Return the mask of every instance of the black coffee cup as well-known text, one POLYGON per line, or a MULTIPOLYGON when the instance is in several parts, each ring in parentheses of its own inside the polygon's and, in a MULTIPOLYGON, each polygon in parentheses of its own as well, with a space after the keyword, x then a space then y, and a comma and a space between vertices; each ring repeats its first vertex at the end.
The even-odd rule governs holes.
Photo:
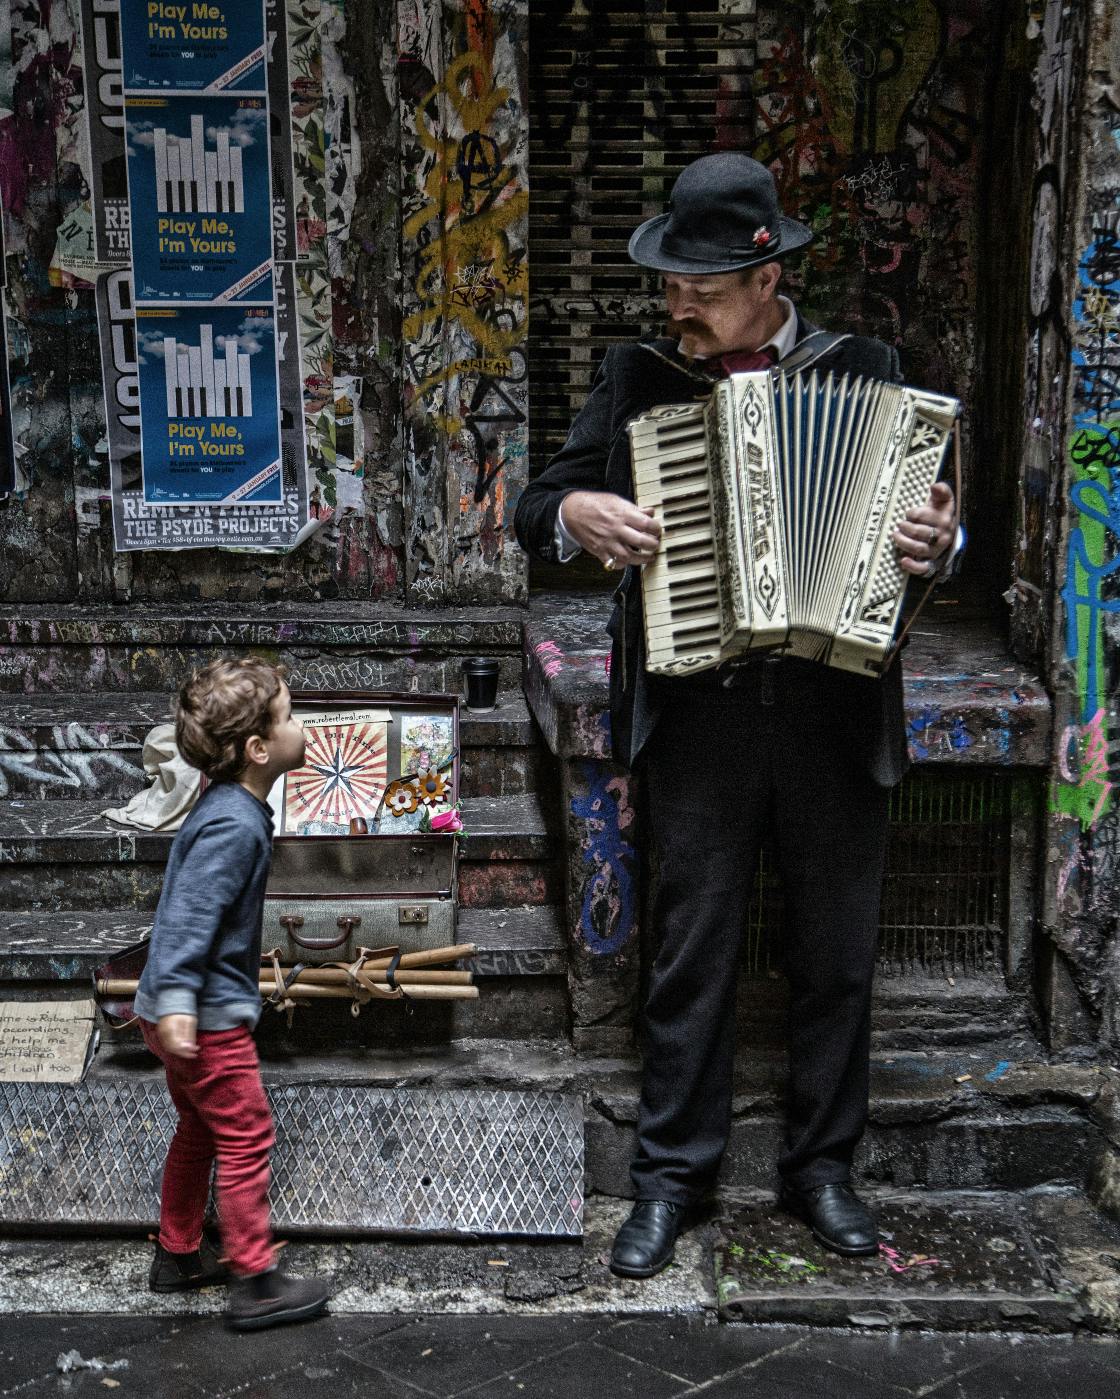
POLYGON ((473 712, 489 712, 495 708, 498 688, 500 664, 498 658, 482 657, 467 657, 461 665, 466 681, 466 707, 473 712))

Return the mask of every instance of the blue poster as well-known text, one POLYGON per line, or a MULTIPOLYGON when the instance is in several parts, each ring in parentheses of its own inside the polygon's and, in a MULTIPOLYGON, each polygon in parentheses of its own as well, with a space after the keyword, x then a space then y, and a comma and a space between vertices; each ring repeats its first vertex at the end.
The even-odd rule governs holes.
POLYGON ((263 0, 120 0, 124 91, 223 93, 265 92, 265 29, 263 0))
POLYGON ((137 307, 136 318, 144 499, 150 505, 214 504, 225 505, 275 504, 283 499, 282 491, 276 321, 273 307, 208 306, 202 307, 137 307))
POLYGON ((273 299, 270 170, 267 108, 265 98, 126 97, 125 109, 133 271, 137 302, 259 302, 273 299))

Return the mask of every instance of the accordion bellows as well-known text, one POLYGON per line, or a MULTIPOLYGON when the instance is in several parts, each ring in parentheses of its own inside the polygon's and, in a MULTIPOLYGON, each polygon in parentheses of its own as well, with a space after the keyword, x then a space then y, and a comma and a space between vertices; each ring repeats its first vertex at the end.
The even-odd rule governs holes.
POLYGON ((636 504, 651 507, 663 530, 660 549, 642 571, 648 671, 676 676, 707 668, 753 649, 766 648, 864 674, 878 674, 891 645, 909 575, 900 568, 890 533, 910 508, 923 504, 941 468, 960 405, 955 399, 880 380, 765 371, 733 375, 717 384, 706 401, 655 408, 629 423, 636 504))

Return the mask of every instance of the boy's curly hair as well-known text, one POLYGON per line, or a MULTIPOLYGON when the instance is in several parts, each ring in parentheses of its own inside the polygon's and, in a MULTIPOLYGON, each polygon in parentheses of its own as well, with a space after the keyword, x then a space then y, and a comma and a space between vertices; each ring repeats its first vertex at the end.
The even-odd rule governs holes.
POLYGON ((274 725, 271 707, 283 680, 283 669, 255 656, 217 660, 192 674, 180 689, 176 718, 176 742, 183 757, 213 782, 236 779, 245 768, 244 744, 253 734, 267 739, 274 725))

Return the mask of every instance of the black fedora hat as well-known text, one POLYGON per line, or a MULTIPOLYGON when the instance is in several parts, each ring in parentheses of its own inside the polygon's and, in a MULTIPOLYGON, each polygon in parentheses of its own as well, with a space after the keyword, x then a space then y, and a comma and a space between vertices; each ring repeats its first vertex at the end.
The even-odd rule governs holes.
POLYGON ((742 153, 726 152, 698 158, 684 169, 673 186, 668 212, 645 221, 632 235, 628 249, 630 258, 641 266, 688 276, 727 272, 767 262, 805 246, 814 236, 808 227, 780 213, 773 176, 765 166, 742 153))

